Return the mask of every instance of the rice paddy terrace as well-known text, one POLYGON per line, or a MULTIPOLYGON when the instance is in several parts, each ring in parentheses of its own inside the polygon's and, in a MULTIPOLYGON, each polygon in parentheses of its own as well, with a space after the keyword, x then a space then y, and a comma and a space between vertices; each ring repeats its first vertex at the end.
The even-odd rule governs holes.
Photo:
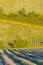
POLYGON ((3 18, 1 19, 0 17, 0 40, 3 44, 3 41, 5 43, 9 42, 7 41, 13 42, 14 38, 15 40, 17 35, 18 36, 23 39, 28 39, 30 42, 30 46, 33 45, 39 45, 43 46, 43 18, 42 20, 43 17, 42 16, 36 17, 35 16, 31 17, 24 15, 14 15, 10 14, 10 15, 3 18))
POLYGON ((22 49, 16 49, 16 48, 12 50, 0 50, 0 65, 43 65, 43 49, 39 48, 41 49, 36 48, 38 49, 33 48, 35 49, 30 48, 32 49, 24 49, 20 48, 22 49))

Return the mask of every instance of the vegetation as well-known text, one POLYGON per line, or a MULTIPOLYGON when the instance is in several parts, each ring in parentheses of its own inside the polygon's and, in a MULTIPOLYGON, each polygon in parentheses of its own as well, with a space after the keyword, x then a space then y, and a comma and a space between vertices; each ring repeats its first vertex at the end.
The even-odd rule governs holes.
POLYGON ((0 41, 0 49, 4 49, 2 50, 7 49, 20 48, 34 48, 35 46, 35 48, 39 47, 40 48, 41 47, 42 49, 43 45, 43 44, 40 43, 40 45, 34 45, 30 43, 29 39, 24 39, 18 38, 12 42, 5 43, 5 42, 0 41))
POLYGON ((17 37, 16 40, 13 41, 13 43, 9 42, 8 44, 13 48, 25 48, 29 46, 29 42, 28 39, 24 39, 24 40, 21 38, 17 37))

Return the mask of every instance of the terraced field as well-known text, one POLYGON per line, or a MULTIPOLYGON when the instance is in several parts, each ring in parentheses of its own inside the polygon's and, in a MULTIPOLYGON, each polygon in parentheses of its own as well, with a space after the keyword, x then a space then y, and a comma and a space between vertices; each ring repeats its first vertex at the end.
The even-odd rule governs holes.
POLYGON ((19 48, 21 49, 14 48, 16 49, 8 50, 0 50, 0 65, 43 65, 43 49, 42 48, 38 49, 39 48, 35 49, 36 48, 32 49, 25 49, 19 48))
MULTIPOLYGON (((17 46, 18 49, 18 47, 21 48, 23 48, 21 47, 20 47, 21 45, 22 44, 22 47, 23 45, 24 43, 24 47, 27 48, 31 47, 29 46, 34 46, 34 44, 36 48, 36 44, 39 48, 39 45, 41 49, 43 46, 43 26, 33 25, 35 24, 31 25, 33 24, 25 24, 15 21, 5 20, 1 19, 0 22, 0 49, 5 48, 3 49, 7 48, 11 48, 8 44, 8 42, 14 43, 14 41, 14 40, 18 40, 17 38, 18 35, 19 37, 19 38, 23 40, 24 40, 24 42, 22 41, 20 44, 20 46, 19 46, 18 42, 17 41, 17 45, 14 44, 16 49, 17 46), (27 42, 26 41, 27 46, 25 44, 26 38, 27 40, 27 42), (27 43, 28 42, 28 45, 27 43), (3 44, 4 44, 4 45, 3 46, 3 44), (25 46, 26 46, 26 47, 25 47, 25 46)), ((20 39, 19 42, 20 41, 21 41, 20 39)))

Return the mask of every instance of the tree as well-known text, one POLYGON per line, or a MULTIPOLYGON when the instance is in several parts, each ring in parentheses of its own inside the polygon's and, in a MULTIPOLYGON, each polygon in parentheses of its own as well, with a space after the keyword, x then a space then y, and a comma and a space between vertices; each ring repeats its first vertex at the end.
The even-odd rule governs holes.
POLYGON ((22 10, 19 11, 20 14, 25 14, 25 9, 23 7, 22 10))

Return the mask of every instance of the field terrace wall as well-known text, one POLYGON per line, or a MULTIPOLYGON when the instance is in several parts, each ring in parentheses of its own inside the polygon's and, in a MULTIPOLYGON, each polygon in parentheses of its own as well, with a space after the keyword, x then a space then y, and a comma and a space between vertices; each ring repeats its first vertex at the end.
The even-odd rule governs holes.
POLYGON ((36 27, 23 25, 17 24, 12 24, 4 23, 0 23, 0 41, 4 41, 5 43, 9 41, 13 42, 12 41, 17 37, 15 36, 18 36, 23 39, 27 39, 26 38, 30 40, 31 44, 36 44, 34 45, 43 43, 43 28, 39 27, 38 28, 36 27))

